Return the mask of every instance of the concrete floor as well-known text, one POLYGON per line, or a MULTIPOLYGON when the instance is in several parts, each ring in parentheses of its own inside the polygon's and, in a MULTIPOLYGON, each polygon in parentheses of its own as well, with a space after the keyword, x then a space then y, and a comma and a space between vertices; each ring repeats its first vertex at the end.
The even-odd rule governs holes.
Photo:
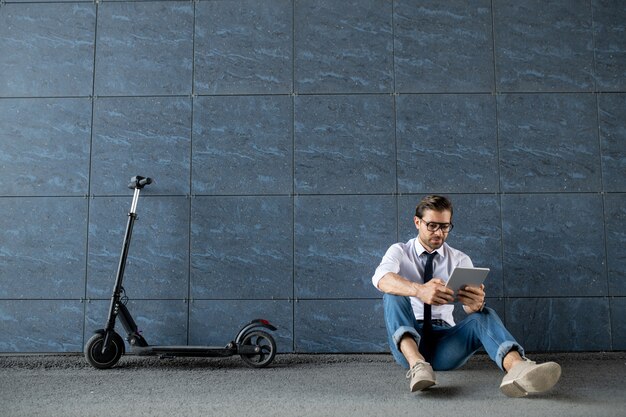
POLYGON ((279 355, 268 369, 247 368, 239 358, 213 359, 165 359, 124 356, 115 368, 103 371, 91 368, 80 355, 0 355, 0 416, 166 416, 375 416, 430 415, 439 417, 504 416, 585 416, 626 416, 626 352, 613 353, 582 353, 529 355, 537 361, 555 360, 561 364, 563 371, 561 381, 554 389, 543 395, 519 399, 506 398, 498 388, 503 373, 484 355, 475 355, 461 370, 437 373, 438 385, 427 391, 414 394, 409 393, 404 370, 395 364, 389 355, 279 355))

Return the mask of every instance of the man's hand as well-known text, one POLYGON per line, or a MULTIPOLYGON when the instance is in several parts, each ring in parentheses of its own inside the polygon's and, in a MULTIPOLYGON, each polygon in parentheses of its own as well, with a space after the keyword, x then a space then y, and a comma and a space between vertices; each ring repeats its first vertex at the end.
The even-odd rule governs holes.
POLYGON ((484 288, 486 287, 482 283, 480 287, 475 287, 467 286, 457 292, 457 300, 464 305, 464 309, 468 314, 476 312, 481 311, 484 305, 485 295, 484 288))
POLYGON ((450 289, 446 287, 444 282, 440 278, 435 278, 420 286, 416 296, 424 303, 432 305, 442 305, 454 302, 454 292, 450 289))

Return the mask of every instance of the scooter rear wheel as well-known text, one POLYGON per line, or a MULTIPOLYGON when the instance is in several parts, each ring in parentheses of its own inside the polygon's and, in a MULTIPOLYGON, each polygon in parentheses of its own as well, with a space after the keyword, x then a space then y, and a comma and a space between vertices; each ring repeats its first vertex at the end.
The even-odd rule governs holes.
POLYGON ((246 364, 252 367, 260 368, 265 367, 272 362, 276 354, 276 344, 274 338, 267 332, 259 330, 254 330, 243 336, 242 343, 244 345, 251 345, 259 347, 259 353, 255 354, 242 354, 240 355, 246 364))
POLYGON ((105 336, 106 335, 98 333, 91 337, 87 343, 85 349, 85 356, 87 361, 94 367, 100 369, 107 369, 113 367, 118 362, 124 351, 124 343, 122 338, 117 333, 113 333, 109 348, 106 352, 102 352, 105 336))

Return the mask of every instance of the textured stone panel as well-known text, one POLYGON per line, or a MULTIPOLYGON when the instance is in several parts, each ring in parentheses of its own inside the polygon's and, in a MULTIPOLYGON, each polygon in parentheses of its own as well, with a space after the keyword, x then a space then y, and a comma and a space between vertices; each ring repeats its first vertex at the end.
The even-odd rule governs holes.
POLYGON ((571 298, 520 298, 507 301, 506 308, 507 327, 520 344, 525 348, 526 352, 545 351, 557 352, 562 351, 574 352, 579 351, 599 351, 611 349, 611 341, 608 299, 604 298, 571 298))
MULTIPOLYGON (((188 345, 188 317, 189 303, 182 300, 140 300, 130 299, 126 305, 139 330, 148 343, 152 345, 188 345)), ((84 338, 86 343, 96 330, 104 328, 106 324, 109 308, 109 301, 101 300, 91 300, 87 305, 85 320, 85 334, 84 338)), ((126 331, 118 319, 114 330, 125 340, 127 336, 126 331)), ((126 341, 126 353, 133 353, 130 344, 126 341)))
POLYGON ((607 288, 605 240, 603 226, 602 200, 600 195, 586 194, 538 194, 536 195, 506 195, 502 197, 503 239, 503 257, 505 295, 513 297, 562 297, 607 296, 607 288))
POLYGON ((293 243, 292 206, 291 199, 287 197, 247 197, 196 197, 192 202, 191 239, 191 293, 193 298, 224 299, 255 299, 292 297, 293 291, 293 243))
POLYGON ((99 98, 94 105, 94 114, 91 193, 98 195, 122 195, 132 193, 127 187, 130 178, 136 175, 151 177, 155 182, 147 188, 151 194, 173 194, 184 195, 189 194, 190 187, 191 103, 189 98, 159 97, 134 97, 130 98, 99 98))
POLYGON ((487 95, 409 95, 397 97, 397 147, 398 191, 404 193, 494 192, 499 190, 497 164, 496 113, 494 97, 487 95))
POLYGON ((18 97, 87 96, 92 94, 94 53, 94 37, 96 22, 96 4, 58 3, 56 4, 3 4, 0 16, 0 73, 2 77, 0 84, 0 97, 18 97))
POLYGON ((493 90, 494 74, 491 6, 490 1, 486 0, 468 2, 459 0, 441 2, 437 0, 423 1, 401 0, 394 2, 394 35, 395 83, 396 91, 403 93, 422 92, 489 92, 493 90))
POLYGON ((593 71, 594 63, 592 25, 589 0, 573 0, 565 2, 547 2, 539 0, 522 0, 514 2, 497 0, 493 2, 496 69, 496 79, 499 91, 532 92, 592 91, 594 87, 593 71))
POLYGON ((327 353, 340 352, 345 353, 368 352, 384 352, 389 351, 383 314, 382 298, 373 300, 299 300, 295 307, 295 326, 296 330, 295 341, 296 352, 309 353, 327 353))
POLYGON ((603 190, 611 192, 626 192, 626 94, 601 94, 598 99, 599 107, 599 126, 601 149, 603 190))
POLYGON ((298 93, 369 93, 392 92, 393 74, 392 2, 384 0, 353 0, 341 2, 330 0, 304 0, 295 2, 295 88, 298 93))
POLYGON ((263 94, 290 93, 292 89, 293 46, 292 9, 290 0, 273 0, 265 1, 261 4, 255 0, 241 1, 202 1, 197 3, 195 9, 195 28, 194 49, 195 55, 194 82, 196 94, 263 94))
POLYGON ((609 295, 614 296, 626 296, 626 198, 626 194, 609 194, 605 196, 605 215, 606 245, 608 264, 608 273, 609 295))
POLYGON ((193 32, 194 12, 192 3, 164 1, 155 2, 104 2, 98 6, 98 18, 95 81, 95 95, 179 95, 191 93, 193 61, 193 32))
POLYGON ((87 199, 66 197, 19 197, 17 198, 0 198, 0 276, 0 298, 27 299, 60 299, 81 297, 84 293, 86 246, 87 199))
POLYGON ((389 96, 351 96, 299 96, 295 102, 295 192, 310 194, 345 193, 389 193, 395 191, 395 142, 393 134, 393 99, 389 96))
POLYGON ((611 324, 612 346, 612 350, 626 350, 626 323, 623 318, 626 317, 626 298, 622 297, 610 298, 611 318, 611 324))
POLYGON ((592 0, 592 8, 594 39, 595 73, 598 90, 603 91, 626 91, 626 35, 626 2, 611 0, 592 0))
POLYGON ((291 192, 293 187, 293 126, 292 101, 290 97, 282 96, 244 96, 230 97, 218 96, 216 97, 200 97, 194 100, 193 153, 193 169, 192 188, 194 194, 219 194, 223 195, 262 194, 286 194, 291 192))
POLYGON ((82 332, 84 312, 84 304, 76 300, 0 300, 0 318, 2 329, 2 335, 0 339, 0 352, 12 353, 35 352, 48 352, 52 353, 69 352, 81 352, 83 343, 82 332))
POLYGON ((86 195, 88 191, 91 123, 91 101, 87 99, 0 99, 0 195, 86 195))
POLYGON ((595 99, 592 95, 572 94, 514 94, 498 96, 500 163, 501 186, 503 192, 592 192, 601 190, 601 174, 595 99))
POLYGON ((342 298, 377 297, 381 294, 372 286, 371 277, 389 245, 396 241, 396 210, 394 198, 385 196, 299 196, 295 202, 295 290, 297 298, 342 298))
POLYGON ((293 352, 293 301, 281 300, 194 300, 190 307, 190 344, 195 344, 215 346, 224 346, 236 337, 238 333, 246 324, 256 319, 265 319, 277 328, 276 332, 262 328, 259 329, 269 333, 275 340, 278 352, 293 352))
MULTIPOLYGON (((137 208, 138 217, 135 223, 129 250, 123 285, 132 299, 169 298, 183 299, 188 296, 189 262, 189 200, 183 197, 148 197, 140 196, 137 208)), ((107 298, 111 296, 123 243, 123 239, 131 203, 131 198, 109 197, 91 199, 89 234, 89 254, 87 288, 88 296, 92 298, 107 298)))

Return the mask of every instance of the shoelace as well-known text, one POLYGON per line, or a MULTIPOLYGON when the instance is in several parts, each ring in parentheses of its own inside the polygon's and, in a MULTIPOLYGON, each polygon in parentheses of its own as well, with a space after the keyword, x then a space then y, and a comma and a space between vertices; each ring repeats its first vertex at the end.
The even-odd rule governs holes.
POLYGON ((427 362, 419 361, 410 369, 408 371, 405 378, 410 379, 414 376, 414 374, 421 371, 424 367, 426 363, 427 362))

